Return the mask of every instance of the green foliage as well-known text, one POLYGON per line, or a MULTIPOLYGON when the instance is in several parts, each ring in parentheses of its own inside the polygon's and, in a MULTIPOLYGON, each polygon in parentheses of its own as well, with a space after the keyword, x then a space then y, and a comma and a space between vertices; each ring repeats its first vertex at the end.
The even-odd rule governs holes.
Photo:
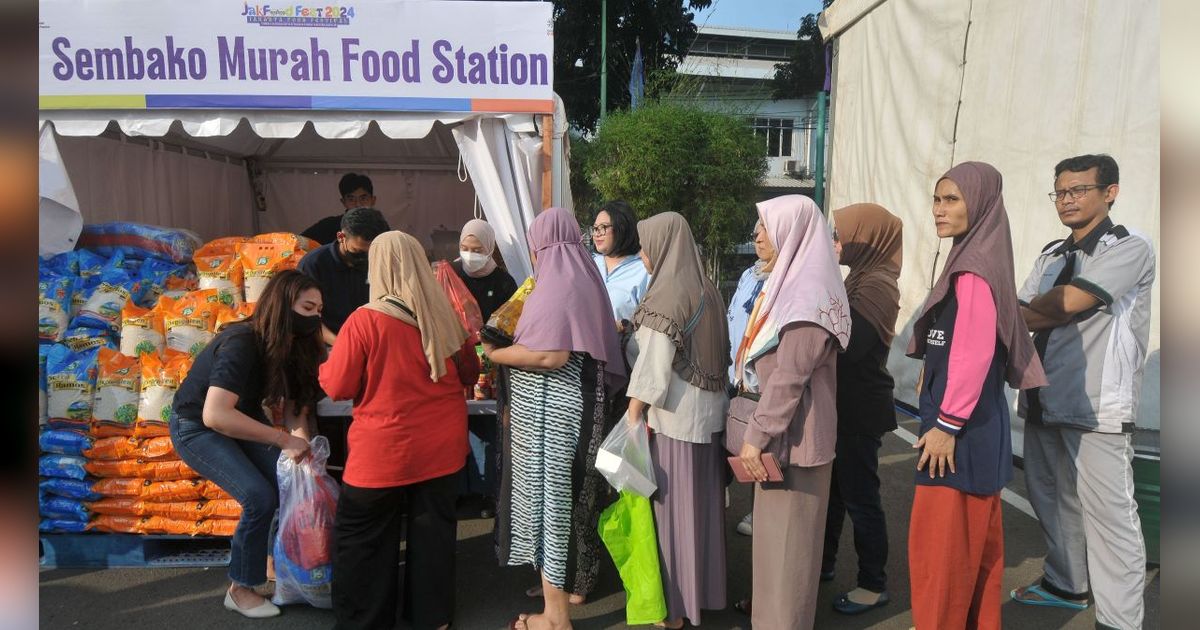
POLYGON ((642 219, 664 211, 677 211, 687 219, 698 242, 711 260, 746 240, 754 221, 753 204, 757 197, 759 183, 767 169, 764 144, 756 138, 743 119, 678 104, 650 103, 636 110, 612 113, 603 122, 583 165, 587 179, 603 199, 624 199, 642 219))
MULTIPOLYGON (((773 94, 776 99, 786 99, 801 98, 812 95, 823 88, 825 73, 825 47, 817 24, 818 14, 808 14, 802 18, 794 48, 787 62, 776 65, 776 72, 772 82, 773 94)), ((828 7, 834 0, 823 0, 823 6, 828 7)))

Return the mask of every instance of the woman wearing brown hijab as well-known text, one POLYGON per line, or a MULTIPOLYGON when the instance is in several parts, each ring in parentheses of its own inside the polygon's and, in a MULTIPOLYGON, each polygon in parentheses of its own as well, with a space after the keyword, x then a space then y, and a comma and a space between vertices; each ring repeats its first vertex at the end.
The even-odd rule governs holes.
POLYGON ((680 629, 686 620, 700 626, 702 609, 723 609, 726 605, 726 567, 724 529, 724 447, 720 436, 725 427, 727 396, 728 333, 722 298, 713 283, 706 277, 690 227, 679 213, 665 212, 638 223, 642 260, 651 276, 648 291, 632 318, 634 333, 627 350, 632 368, 629 388, 628 421, 640 424, 644 418, 652 432, 650 443, 657 488, 652 498, 659 544, 667 616, 663 626, 680 629))
POLYGON ((896 429, 892 376, 886 366, 899 309, 898 281, 902 258, 902 220, 876 204, 856 204, 834 211, 835 245, 840 264, 851 267, 845 282, 852 323, 849 347, 837 360, 838 433, 827 515, 821 577, 825 581, 833 578, 840 535, 846 515, 850 516, 858 559, 857 588, 834 598, 834 609, 844 614, 859 614, 890 602, 886 587, 886 566, 888 554, 887 528, 880 495, 878 456, 883 434, 896 429))
POLYGON ((921 435, 915 447, 922 449, 917 465, 915 493, 909 530, 909 559, 913 618, 917 630, 1000 629, 1001 585, 1004 563, 1000 494, 1012 477, 1011 437, 1005 383, 1018 390, 1046 385, 1044 372, 1020 313, 1015 291, 1011 237, 1002 195, 1002 178, 991 165, 968 161, 953 168, 937 181, 933 197, 933 216, 939 238, 954 238, 945 266, 915 321, 907 355, 924 360, 920 399, 921 435))

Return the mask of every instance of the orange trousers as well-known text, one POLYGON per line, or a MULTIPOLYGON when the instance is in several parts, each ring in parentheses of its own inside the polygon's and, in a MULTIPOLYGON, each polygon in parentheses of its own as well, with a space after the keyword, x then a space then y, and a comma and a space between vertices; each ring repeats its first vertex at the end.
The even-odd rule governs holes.
POLYGON ((1002 579, 1004 567, 1003 533, 1000 495, 973 495, 948 487, 917 485, 911 516, 908 547, 913 621, 916 630, 957 630, 961 629, 998 630, 1001 626, 1002 579))

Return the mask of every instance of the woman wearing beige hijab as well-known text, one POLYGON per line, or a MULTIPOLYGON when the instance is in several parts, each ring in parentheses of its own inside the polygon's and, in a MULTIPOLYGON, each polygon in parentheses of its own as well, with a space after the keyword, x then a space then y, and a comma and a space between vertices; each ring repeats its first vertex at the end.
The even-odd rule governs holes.
POLYGON ((320 367, 320 383, 331 399, 355 401, 348 441, 349 452, 336 517, 333 601, 338 628, 391 628, 396 622, 399 552, 402 528, 407 525, 405 616, 415 628, 447 628, 452 622, 454 609, 457 473, 463 468, 467 452, 467 410, 462 387, 475 382, 480 367, 472 347, 464 342, 468 337, 431 271, 419 241, 407 234, 392 230, 377 237, 369 250, 370 301, 347 318, 328 361, 320 367))

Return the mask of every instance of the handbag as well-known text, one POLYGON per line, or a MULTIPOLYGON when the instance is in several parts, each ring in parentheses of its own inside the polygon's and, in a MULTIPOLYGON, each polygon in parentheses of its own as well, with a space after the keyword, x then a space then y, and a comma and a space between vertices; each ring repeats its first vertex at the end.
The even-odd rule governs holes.
MULTIPOLYGON (((726 420, 725 441, 725 448, 730 454, 735 456, 740 455, 749 423, 753 417, 760 398, 760 394, 740 390, 730 402, 726 420)), ((786 430, 783 434, 773 437, 763 450, 764 454, 769 453, 773 455, 781 468, 787 467, 789 460, 790 446, 786 430)))

